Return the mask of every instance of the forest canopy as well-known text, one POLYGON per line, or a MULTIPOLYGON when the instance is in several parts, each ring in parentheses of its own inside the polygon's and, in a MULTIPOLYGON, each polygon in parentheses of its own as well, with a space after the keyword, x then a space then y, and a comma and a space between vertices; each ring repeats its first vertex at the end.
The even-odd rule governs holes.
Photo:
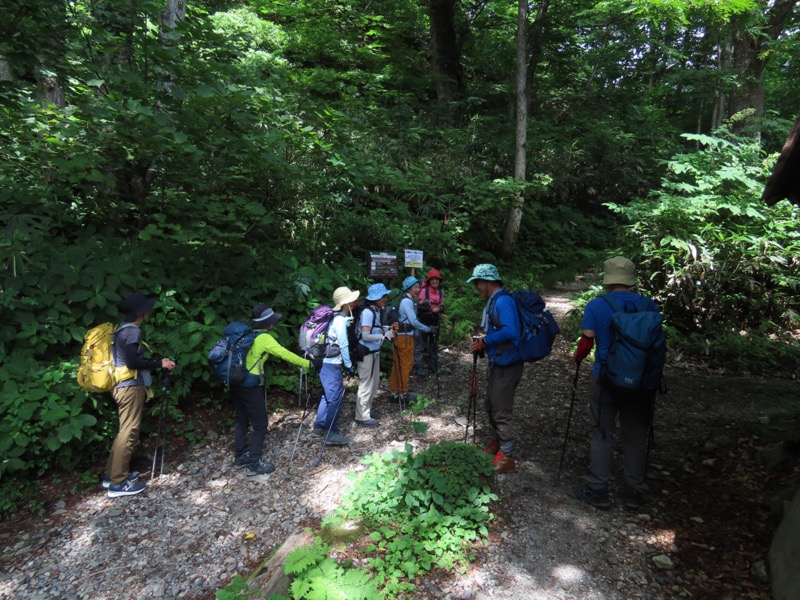
MULTIPOLYGON (((524 4, 484 0, 190 0, 5 0, 0 36, 0 375, 1 380, 0 473, 40 471, 72 461, 84 446, 109 435, 108 408, 74 384, 75 360, 88 326, 119 318, 118 302, 134 289, 158 296, 153 346, 178 358, 176 398, 208 389, 205 352, 226 321, 241 317, 255 302, 268 301, 288 316, 279 333, 286 341, 307 312, 341 284, 365 288, 368 252, 423 248, 429 266, 460 274, 477 262, 498 262, 514 284, 538 287, 597 265, 611 252, 625 252, 641 265, 641 285, 662 304, 677 344, 704 350, 716 343, 738 355, 752 332, 774 344, 742 368, 791 364, 797 334, 798 210, 784 201, 770 208, 760 202, 761 189, 800 106, 795 84, 800 78, 797 4, 788 0, 572 0, 524 4), (510 246, 503 236, 513 210, 521 216, 510 246)), ((462 336, 478 321, 480 307, 471 299, 463 304, 462 336)))

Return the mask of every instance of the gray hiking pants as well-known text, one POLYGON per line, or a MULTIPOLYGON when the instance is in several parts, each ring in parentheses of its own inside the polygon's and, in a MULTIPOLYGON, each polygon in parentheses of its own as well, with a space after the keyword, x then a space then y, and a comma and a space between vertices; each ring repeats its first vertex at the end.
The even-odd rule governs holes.
POLYGON ((485 403, 485 407, 490 425, 494 431, 494 436, 499 442, 501 451, 507 456, 511 456, 513 452, 514 431, 513 426, 513 408, 515 391, 521 379, 524 365, 522 362, 506 366, 493 365, 489 366, 485 403))
POLYGON ((589 400, 592 423, 592 427, 589 472, 585 479, 590 488, 598 490, 608 490, 612 464, 613 442, 617 416, 619 416, 622 444, 624 484, 632 491, 646 493, 648 489, 645 480, 647 453, 647 440, 650 428, 652 405, 655 395, 655 391, 640 398, 629 398, 615 394, 600 384, 598 377, 592 377, 589 386, 589 400))

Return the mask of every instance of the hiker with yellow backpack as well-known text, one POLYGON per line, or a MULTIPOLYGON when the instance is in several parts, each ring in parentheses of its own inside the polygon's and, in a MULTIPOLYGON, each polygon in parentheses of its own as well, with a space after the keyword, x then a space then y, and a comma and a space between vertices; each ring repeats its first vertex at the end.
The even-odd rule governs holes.
POLYGON ((149 359, 145 357, 147 347, 143 341, 140 326, 149 316, 157 300, 137 292, 129 295, 120 305, 125 321, 115 329, 112 324, 106 323, 87 332, 78 375, 78 384, 84 389, 94 392, 111 392, 118 409, 120 426, 118 433, 114 440, 102 480, 102 484, 110 498, 139 494, 147 488, 145 483, 136 481, 140 473, 128 471, 134 447, 138 442, 144 403, 151 395, 152 377, 150 371, 158 368, 172 370, 177 364, 169 358, 149 359))

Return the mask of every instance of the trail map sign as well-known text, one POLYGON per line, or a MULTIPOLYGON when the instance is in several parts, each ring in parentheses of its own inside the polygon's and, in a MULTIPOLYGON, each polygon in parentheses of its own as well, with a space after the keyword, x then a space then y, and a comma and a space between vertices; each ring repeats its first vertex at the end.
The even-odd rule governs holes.
POLYGON ((405 267, 410 268, 422 268, 423 264, 423 251, 419 250, 405 249, 405 267))
POLYGON ((373 278, 392 278, 398 276, 398 260, 396 255, 388 252, 370 252, 369 260, 368 277, 373 278))

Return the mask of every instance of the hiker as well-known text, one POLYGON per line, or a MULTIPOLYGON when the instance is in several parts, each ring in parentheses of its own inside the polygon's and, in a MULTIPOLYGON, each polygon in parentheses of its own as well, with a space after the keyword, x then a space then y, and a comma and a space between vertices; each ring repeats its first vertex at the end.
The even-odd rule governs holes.
POLYGON ((157 299, 135 292, 126 297, 120 305, 125 320, 115 332, 112 358, 116 367, 125 367, 134 370, 135 376, 117 383, 111 392, 119 412, 119 430, 113 442, 103 477, 102 484, 110 498, 139 494, 147 488, 145 483, 136 481, 141 473, 129 471, 131 456, 138 441, 144 404, 152 395, 152 381, 151 370, 160 368, 170 371, 177 365, 171 358, 151 359, 145 358, 146 346, 142 340, 141 324, 148 319, 157 299))
POLYGON ((436 328, 421 323, 417 318, 415 303, 420 291, 420 281, 411 275, 404 279, 402 286, 403 296, 399 305, 399 327, 394 338, 393 359, 393 365, 390 377, 390 384, 393 400, 403 403, 414 398, 408 392, 408 381, 414 362, 414 344, 415 330, 431 333, 436 328))
POLYGON ((378 389, 380 374, 380 350, 384 339, 392 339, 398 325, 383 327, 381 321, 381 314, 390 292, 381 282, 369 286, 367 293, 366 304, 359 317, 359 333, 361 342, 369 351, 358 365, 359 386, 357 395, 355 421, 358 426, 367 427, 376 427, 380 425, 380 415, 371 408, 378 389))
POLYGON ((322 359, 314 359, 310 361, 284 348, 269 332, 283 318, 282 314, 274 311, 271 307, 262 303, 253 307, 251 328, 256 335, 245 359, 245 365, 249 373, 259 378, 258 385, 251 387, 232 385, 230 389, 235 411, 234 438, 235 451, 234 460, 234 468, 238 470, 244 468, 246 477, 268 474, 275 470, 274 464, 262 461, 262 448, 268 427, 268 416, 266 400, 266 383, 264 379, 264 370, 266 362, 273 356, 304 369, 314 367, 317 371, 321 368, 322 359), (247 446, 247 433, 252 426, 249 448, 247 446))
POLYGON ((505 293, 498 269, 492 264, 478 264, 466 283, 473 283, 477 293, 488 302, 484 310, 481 327, 487 334, 472 342, 470 348, 472 352, 486 352, 489 358, 485 407, 494 434, 484 452, 494 456, 495 473, 509 473, 516 471, 516 464, 513 456, 514 446, 513 413, 514 395, 523 373, 523 363, 518 361, 502 366, 495 363, 499 359, 505 358, 508 353, 516 355, 515 348, 519 341, 520 325, 516 305, 512 297, 505 293))
POLYGON ((440 328, 440 319, 444 307, 443 294, 440 286, 443 279, 439 271, 432 268, 428 273, 426 280, 421 287, 418 299, 419 313, 419 319, 423 324, 437 327, 433 334, 419 330, 415 347, 415 363, 417 376, 422 378, 426 377, 423 358, 426 347, 428 348, 430 372, 434 375, 438 370, 438 332, 440 328))
MULTIPOLYGON (((586 306, 581 323, 582 334, 573 357, 578 365, 588 356, 596 342, 595 358, 589 386, 589 403, 592 425, 589 469, 584 481, 576 493, 578 499, 600 509, 610 509, 609 490, 615 422, 618 414, 623 438, 624 505, 633 511, 650 498, 645 478, 647 456, 647 440, 655 391, 640 393, 635 397, 600 383, 601 368, 608 358, 612 334, 610 322, 614 309, 603 297, 592 299, 586 306)), ((630 290, 636 280, 634 263, 621 255, 605 261, 603 283, 609 295, 621 306, 631 302, 642 310, 659 312, 657 305, 651 300, 630 290)))
POLYGON ((345 391, 342 370, 342 365, 351 376, 356 371, 350 357, 347 333, 348 319, 352 319, 352 309, 356 304, 360 293, 345 287, 339 287, 333 292, 334 314, 329 326, 327 336, 330 344, 338 348, 339 352, 334 357, 324 358, 319 374, 323 390, 316 419, 313 428, 313 436, 326 438, 326 445, 341 446, 349 444, 349 439, 339 433, 338 421, 345 391))

